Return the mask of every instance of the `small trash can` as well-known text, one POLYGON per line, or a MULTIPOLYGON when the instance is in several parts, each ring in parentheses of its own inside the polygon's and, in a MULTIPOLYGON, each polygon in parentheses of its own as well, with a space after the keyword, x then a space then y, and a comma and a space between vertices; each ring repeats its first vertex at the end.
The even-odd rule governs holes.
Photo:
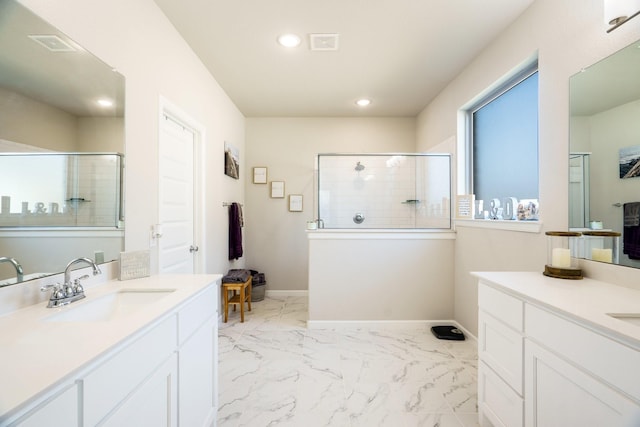
POLYGON ((253 302, 260 301, 264 300, 266 291, 266 279, 264 273, 260 273, 254 270, 250 270, 252 274, 252 288, 251 301, 253 302))

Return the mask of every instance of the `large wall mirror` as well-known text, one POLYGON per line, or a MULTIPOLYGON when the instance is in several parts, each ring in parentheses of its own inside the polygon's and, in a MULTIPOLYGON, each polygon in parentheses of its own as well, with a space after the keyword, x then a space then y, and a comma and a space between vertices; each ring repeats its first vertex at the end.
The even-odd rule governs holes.
POLYGON ((640 206, 634 203, 640 201, 640 42, 636 42, 614 54, 572 76, 570 80, 570 115, 569 226, 574 229, 601 228, 621 233, 619 264, 640 268, 640 206))
POLYGON ((23 269, 23 281, 61 272, 69 261, 78 257, 88 257, 100 262, 115 260, 124 247, 124 219, 122 202, 123 174, 125 82, 123 76, 15 0, 0 0, 0 128, 0 287, 17 283, 17 270, 8 259, 15 259, 23 269))

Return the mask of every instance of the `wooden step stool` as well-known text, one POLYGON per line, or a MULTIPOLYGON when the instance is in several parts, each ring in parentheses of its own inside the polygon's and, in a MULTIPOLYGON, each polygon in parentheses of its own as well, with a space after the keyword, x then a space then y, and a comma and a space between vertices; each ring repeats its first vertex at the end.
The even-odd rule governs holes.
POLYGON ((222 282, 222 286, 224 307, 224 323, 226 323, 228 319, 228 309, 230 304, 233 305, 233 310, 236 311, 236 305, 240 305, 241 322, 244 322, 244 303, 248 302, 248 310, 251 311, 251 300, 252 276, 249 276, 248 280, 244 283, 230 282, 228 283, 222 282), (228 296, 231 291, 232 293, 231 297, 228 296))

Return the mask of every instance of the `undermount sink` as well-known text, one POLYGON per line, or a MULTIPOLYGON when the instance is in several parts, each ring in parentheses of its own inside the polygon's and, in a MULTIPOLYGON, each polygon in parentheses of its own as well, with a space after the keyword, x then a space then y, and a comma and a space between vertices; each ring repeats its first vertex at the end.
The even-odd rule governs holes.
POLYGON ((640 313, 607 313, 607 315, 616 319, 624 321, 633 325, 640 326, 640 313))
POLYGON ((106 321, 131 314, 139 309, 163 298, 175 291, 175 289, 164 288, 162 289, 123 289, 119 291, 99 297, 91 301, 89 294, 85 299, 60 308, 60 311, 46 318, 45 321, 52 322, 97 322, 106 321))

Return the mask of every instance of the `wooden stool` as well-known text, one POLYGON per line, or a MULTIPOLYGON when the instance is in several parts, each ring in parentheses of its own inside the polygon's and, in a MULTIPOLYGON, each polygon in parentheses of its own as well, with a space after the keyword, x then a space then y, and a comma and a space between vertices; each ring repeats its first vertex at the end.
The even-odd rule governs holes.
POLYGON ((240 305, 241 322, 244 322, 244 303, 248 302, 248 310, 251 311, 251 300, 252 276, 249 276, 248 280, 243 283, 232 282, 230 283, 222 283, 223 298, 224 304, 224 323, 226 323, 228 319, 228 309, 230 304, 233 305, 233 310, 236 311, 236 305, 240 305), (231 298, 229 298, 229 292, 232 292, 231 298), (238 290, 240 294, 237 294, 238 290))

